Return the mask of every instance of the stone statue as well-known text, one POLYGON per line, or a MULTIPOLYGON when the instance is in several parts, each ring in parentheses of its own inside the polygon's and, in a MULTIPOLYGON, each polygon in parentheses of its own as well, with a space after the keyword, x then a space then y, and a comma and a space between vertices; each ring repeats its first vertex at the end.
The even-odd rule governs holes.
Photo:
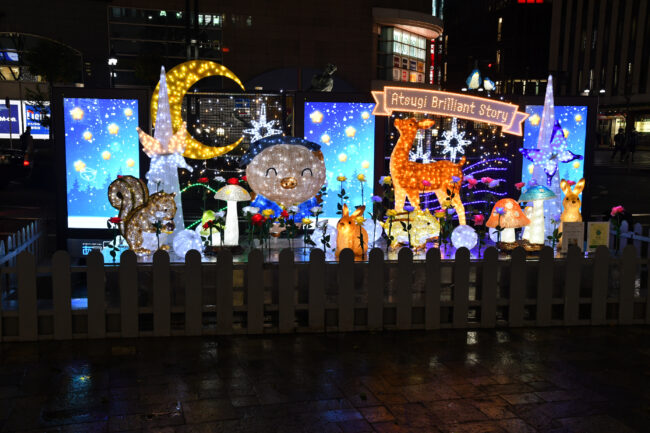
POLYGON ((321 74, 316 74, 312 77, 311 84, 309 91, 326 92, 331 92, 333 88, 334 83, 333 76, 337 69, 337 67, 330 63, 321 74))

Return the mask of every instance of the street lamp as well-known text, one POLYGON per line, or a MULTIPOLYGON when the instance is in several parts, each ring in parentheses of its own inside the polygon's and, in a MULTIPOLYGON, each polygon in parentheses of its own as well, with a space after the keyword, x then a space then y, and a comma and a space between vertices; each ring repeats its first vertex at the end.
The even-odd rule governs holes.
POLYGON ((118 60, 114 51, 115 50, 111 50, 111 51, 108 58, 109 74, 110 78, 110 86, 113 87, 114 83, 114 67, 118 64, 118 60))

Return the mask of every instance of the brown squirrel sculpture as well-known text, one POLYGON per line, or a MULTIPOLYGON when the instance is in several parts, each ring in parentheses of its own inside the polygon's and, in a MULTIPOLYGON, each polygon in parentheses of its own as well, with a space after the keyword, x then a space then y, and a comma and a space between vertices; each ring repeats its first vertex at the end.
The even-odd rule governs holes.
MULTIPOLYGON (((176 205, 174 200, 175 194, 171 193, 159 192, 150 195, 147 186, 143 181, 132 176, 121 176, 111 183, 108 190, 109 201, 113 207, 119 210, 120 221, 119 226, 120 232, 131 249, 137 254, 148 254, 152 252, 143 246, 144 238, 142 233, 156 233, 156 224, 160 224, 160 232, 165 233, 171 233, 174 229, 173 219, 176 212, 176 205)), ((169 246, 164 244, 159 247, 165 250, 169 250, 169 246)))

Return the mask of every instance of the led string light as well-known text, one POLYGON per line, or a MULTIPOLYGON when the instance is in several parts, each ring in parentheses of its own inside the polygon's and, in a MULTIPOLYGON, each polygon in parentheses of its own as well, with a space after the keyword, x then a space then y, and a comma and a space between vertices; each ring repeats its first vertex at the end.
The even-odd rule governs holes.
MULTIPOLYGON (((180 129, 183 123, 182 114, 182 101, 188 90, 197 82, 204 78, 214 76, 223 76, 234 81, 245 91, 244 86, 237 76, 224 66, 211 61, 193 60, 178 65, 170 70, 166 75, 172 124, 175 129, 180 129)), ((243 136, 228 146, 218 147, 207 146, 189 135, 184 156, 194 159, 210 159, 227 153, 234 149, 243 141, 243 136)), ((158 91, 159 85, 157 85, 151 100, 151 113, 152 119, 156 118, 158 107, 158 91)))
MULTIPOLYGON (((425 164, 409 161, 410 151, 418 129, 428 129, 436 123, 428 118, 419 122, 414 118, 407 119, 394 119, 394 125, 400 133, 400 137, 393 149, 390 160, 390 172, 393 182, 395 193, 395 208, 398 212, 403 210, 407 196, 412 207, 420 208, 420 192, 433 191, 440 201, 447 196, 446 190, 450 188, 457 188, 451 178, 455 176, 462 180, 463 175, 462 168, 465 161, 464 156, 458 164, 444 160, 433 163, 425 164), (425 179, 429 185, 422 184, 425 179)), ((459 193, 451 201, 458 214, 460 224, 465 224, 465 212, 459 193)))

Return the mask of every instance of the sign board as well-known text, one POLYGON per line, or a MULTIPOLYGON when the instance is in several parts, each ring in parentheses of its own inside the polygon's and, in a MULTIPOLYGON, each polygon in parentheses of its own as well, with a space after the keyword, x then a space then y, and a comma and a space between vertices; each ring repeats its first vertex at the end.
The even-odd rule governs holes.
POLYGON ((609 220, 604 222, 588 222, 587 239, 587 250, 591 252, 596 250, 598 246, 602 246, 609 247, 610 229, 610 224, 609 220))
POLYGON ((584 222, 562 222, 562 243, 561 252, 566 253, 570 245, 576 246, 582 251, 584 251, 584 222))
POLYGON ((391 115, 393 111, 416 112, 455 117, 501 126, 502 132, 522 136, 522 122, 530 115, 526 113, 517 111, 519 106, 512 104, 487 98, 482 98, 469 95, 433 90, 399 87, 385 86, 383 91, 371 91, 377 104, 373 112, 374 115, 391 115))
POLYGON ((8 109, 3 102, 0 106, 0 138, 8 139, 11 138, 18 140, 21 133, 20 112, 20 106, 19 101, 11 100, 8 109))

